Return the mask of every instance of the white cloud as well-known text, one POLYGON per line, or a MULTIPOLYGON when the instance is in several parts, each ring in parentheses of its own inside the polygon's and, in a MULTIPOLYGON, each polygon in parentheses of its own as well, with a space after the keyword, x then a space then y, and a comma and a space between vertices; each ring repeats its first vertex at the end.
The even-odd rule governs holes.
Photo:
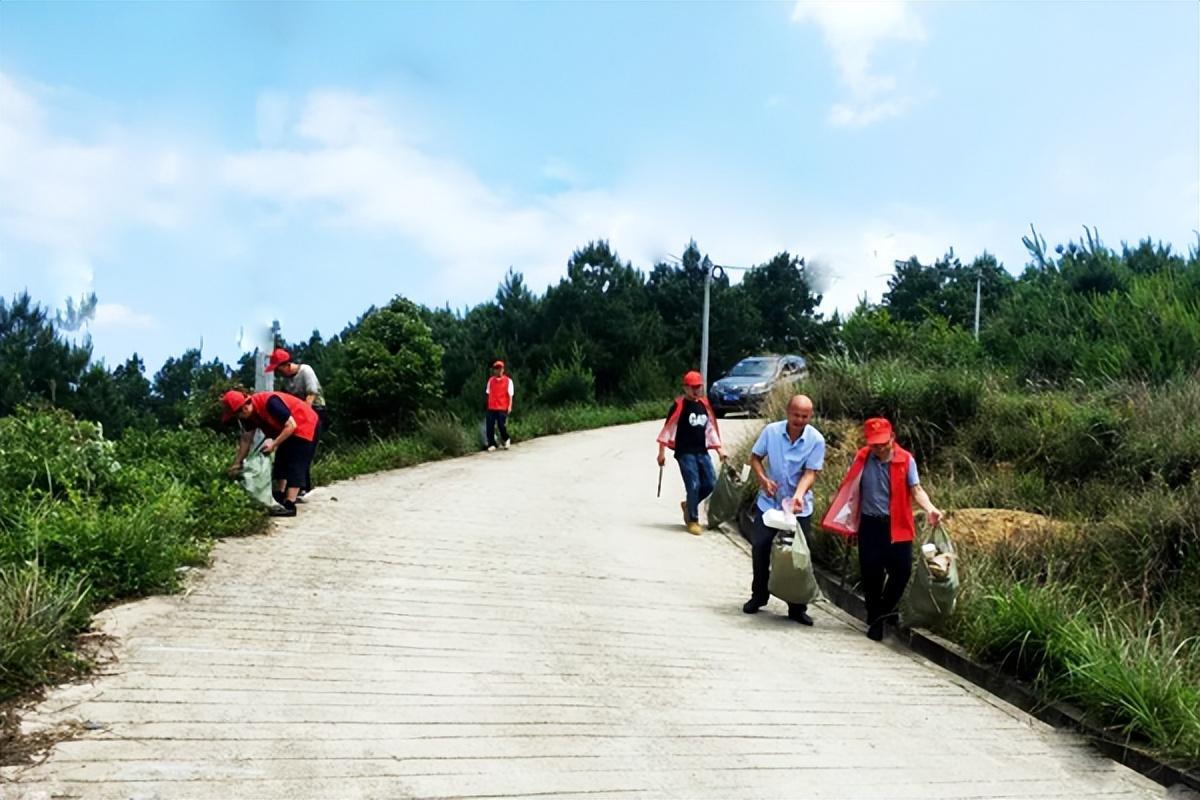
POLYGON ((96 331, 118 329, 149 329, 155 327, 155 320, 151 315, 135 311, 126 305, 110 303, 98 303, 95 310, 95 315, 91 325, 96 331))
POLYGON ((876 73, 873 64, 879 46, 887 41, 923 42, 928 34, 908 3, 903 0, 798 0, 791 19, 797 23, 812 22, 820 28, 827 46, 831 51, 841 79, 850 92, 850 98, 835 105, 830 114, 830 124, 841 127, 860 127, 903 114, 912 101, 901 91, 896 76, 876 73))
POLYGON ((187 218, 182 200, 197 171, 186 156, 175 148, 146 143, 117 128, 108 128, 92 142, 70 137, 50 128, 46 98, 54 95, 53 90, 19 82, 0 72, 0 238, 44 251, 53 287, 63 297, 91 290, 92 261, 121 233, 133 226, 175 227, 187 218))

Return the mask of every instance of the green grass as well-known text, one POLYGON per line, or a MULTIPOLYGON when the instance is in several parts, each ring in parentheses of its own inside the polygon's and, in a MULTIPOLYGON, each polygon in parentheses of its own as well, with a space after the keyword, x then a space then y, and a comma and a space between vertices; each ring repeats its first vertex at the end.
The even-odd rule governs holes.
POLYGON ((1131 742, 1147 746, 1160 755, 1193 766, 1200 762, 1200 642, 1195 635, 1186 635, 1178 620, 1164 615, 1147 615, 1134 608, 1113 607, 1111 602, 1071 586, 997 581, 966 596, 950 633, 973 652, 1034 683, 1047 698, 1067 701, 1084 710, 1094 723, 1131 742))
POLYGON ((35 563, 0 565, 0 701, 10 698, 22 689, 46 680, 51 670, 70 660, 68 645, 72 635, 86 625, 91 607, 86 581, 48 573, 35 563))

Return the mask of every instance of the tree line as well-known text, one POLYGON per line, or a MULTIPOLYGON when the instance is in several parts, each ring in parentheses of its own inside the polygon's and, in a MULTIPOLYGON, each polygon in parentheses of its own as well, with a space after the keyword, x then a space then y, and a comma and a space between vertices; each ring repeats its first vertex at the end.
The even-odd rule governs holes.
MULTIPOLYGON (((997 369, 1029 384, 1053 386, 1130 379, 1158 382, 1200 370, 1200 243, 1184 255, 1149 239, 1113 250, 1086 228, 1083 239, 1050 249, 1035 230, 1024 240, 1031 259, 1015 276, 987 252, 965 262, 951 250, 931 264, 898 260, 880 303, 862 303, 845 318, 819 310, 822 298, 803 258, 784 252, 746 272, 736 284, 719 271, 711 284, 710 375, 714 378, 745 355, 767 352, 798 353, 814 361, 835 353, 861 360, 896 359, 929 366, 997 369), (981 323, 979 339, 973 332, 978 285, 981 323)), ((339 430, 351 434, 400 432, 412 427, 421 413, 438 407, 469 416, 477 411, 490 362, 504 358, 528 402, 547 405, 630 401, 669 395, 680 373, 698 367, 704 282, 713 265, 693 241, 676 263, 662 262, 643 272, 599 240, 573 252, 563 277, 538 295, 519 272, 509 269, 492 300, 461 310, 423 307, 400 296, 372 307, 328 340, 315 330, 307 339, 276 341, 318 371, 339 430)), ((137 353, 113 367, 93 359, 90 339, 71 336, 89 314, 89 301, 56 313, 22 294, 0 302, 0 417, 21 405, 53 405, 102 424, 108 436, 160 427, 211 427, 217 422, 216 396, 231 385, 254 386, 253 353, 230 365, 189 348, 150 376, 137 353)))

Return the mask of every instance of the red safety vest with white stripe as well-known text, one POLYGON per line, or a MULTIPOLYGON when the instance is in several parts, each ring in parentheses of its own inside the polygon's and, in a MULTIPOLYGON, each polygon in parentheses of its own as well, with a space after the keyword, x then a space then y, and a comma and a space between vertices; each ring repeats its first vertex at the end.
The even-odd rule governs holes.
POLYGON ((261 429, 267 437, 275 438, 282 432, 282 427, 268 411, 268 403, 272 397, 277 397, 284 402, 296 423, 296 429, 292 435, 310 442, 315 440, 317 427, 319 419, 315 411, 302 400, 291 395, 279 392, 260 392, 251 395, 250 400, 254 410, 254 417, 247 421, 249 425, 261 429))
MULTIPOLYGON (((676 397, 674 409, 657 438, 658 443, 663 444, 674 451, 679 419, 683 408, 684 397, 676 397)), ((705 409, 708 416, 708 423, 705 427, 706 448, 710 450, 720 449, 722 445, 715 413, 706 397, 701 396, 697 400, 705 409)))

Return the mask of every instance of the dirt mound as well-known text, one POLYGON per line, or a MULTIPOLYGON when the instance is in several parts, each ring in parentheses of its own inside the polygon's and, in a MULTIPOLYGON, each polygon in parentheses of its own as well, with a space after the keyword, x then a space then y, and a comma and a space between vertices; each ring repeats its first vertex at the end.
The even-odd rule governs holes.
POLYGON ((946 517, 946 525, 956 543, 972 549, 991 549, 1000 545, 1019 546, 1069 534, 1072 530, 1067 523, 1037 514, 1018 510, 979 508, 966 508, 949 512, 946 517))

